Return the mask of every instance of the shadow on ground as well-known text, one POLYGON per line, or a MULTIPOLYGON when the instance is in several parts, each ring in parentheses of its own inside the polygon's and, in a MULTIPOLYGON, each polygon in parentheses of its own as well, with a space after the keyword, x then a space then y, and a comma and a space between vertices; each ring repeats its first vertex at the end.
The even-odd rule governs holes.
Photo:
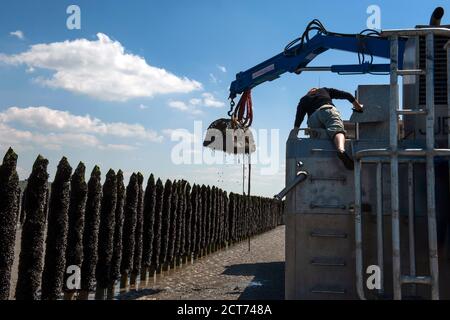
POLYGON ((239 300, 284 300, 284 262, 271 262, 269 263, 241 264, 230 265, 226 267, 226 269, 223 273, 224 275, 245 276, 255 276, 239 297, 239 300))
POLYGON ((154 290, 156 289, 146 288, 148 289, 136 290, 132 290, 125 293, 120 294, 116 296, 117 301, 118 300, 124 300, 137 299, 141 297, 155 295, 159 293, 164 290, 158 289, 154 290))

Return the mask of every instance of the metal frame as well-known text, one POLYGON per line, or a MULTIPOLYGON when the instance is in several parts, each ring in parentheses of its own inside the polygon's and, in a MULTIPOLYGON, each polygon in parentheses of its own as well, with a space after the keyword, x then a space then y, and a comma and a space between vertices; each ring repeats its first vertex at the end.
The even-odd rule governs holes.
POLYGON ((398 186, 399 182, 398 167, 398 155, 397 151, 398 145, 398 118, 396 110, 399 108, 398 80, 398 76, 397 72, 398 68, 398 35, 393 35, 391 38, 391 62, 390 85, 390 133, 390 147, 391 157, 390 165, 391 187, 391 207, 392 241, 392 254, 393 276, 393 294, 395 300, 401 300, 401 272, 400 239, 399 208, 399 191, 398 186))
POLYGON ((377 161, 376 176, 376 188, 377 192, 376 197, 376 201, 377 201, 376 205, 377 237, 377 259, 378 265, 380 269, 380 285, 379 294, 382 295, 384 294, 384 242, 383 219, 383 211, 382 188, 382 168, 383 164, 380 160, 378 163, 377 161))
POLYGON ((356 287, 358 296, 362 300, 366 300, 364 291, 363 280, 363 271, 362 234, 362 223, 361 200, 361 161, 356 161, 354 166, 355 186, 355 203, 354 207, 355 221, 355 245, 356 273, 356 287))
MULTIPOLYGON (((412 157, 410 158, 419 157, 425 157, 428 153, 434 156, 446 157, 450 157, 450 149, 434 149, 429 152, 423 149, 418 148, 416 149, 405 149, 397 151, 398 156, 403 157, 412 157)), ((365 150, 361 150, 356 153, 355 157, 359 160, 371 157, 376 158, 389 157, 391 153, 389 149, 367 149, 365 150)))
POLYGON ((435 115, 434 78, 434 34, 431 32, 426 34, 426 100, 428 113, 426 117, 426 134, 427 156, 426 169, 427 191, 427 206, 428 228, 429 255, 431 279, 431 295, 433 300, 439 299, 439 281, 438 256, 436 218, 435 195, 435 181, 434 158, 433 152, 435 139, 434 134, 435 115))
POLYGON ((404 29, 400 29, 384 30, 381 32, 381 36, 384 37, 396 36, 405 37, 410 37, 427 35, 432 34, 440 36, 445 36, 450 37, 450 29, 441 27, 428 27, 426 28, 404 29))
MULTIPOLYGON (((447 119, 449 127, 450 127, 450 81, 447 81, 447 93, 448 91, 447 97, 448 115, 447 113, 448 119, 447 119)), ((447 51, 447 76, 449 76, 450 74, 450 40, 446 43, 445 47, 447 51)), ((449 148, 450 150, 450 129, 448 133, 447 148, 449 148)), ((450 248, 447 248, 447 254, 449 258, 450 256, 450 248)), ((450 177, 450 160, 449 162, 449 179, 450 177)), ((450 234, 446 235, 448 236, 450 240, 450 234)))
MULTIPOLYGON (((431 298, 435 300, 439 299, 439 275, 436 218, 435 193, 435 177, 434 160, 435 156, 450 156, 450 149, 435 149, 435 137, 434 133, 435 117, 434 86, 434 34, 450 36, 450 30, 442 28, 425 28, 409 30, 391 30, 382 32, 382 36, 389 36, 391 41, 390 48, 391 61, 390 66, 390 113, 389 126, 390 130, 389 149, 370 149, 357 152, 355 158, 355 205, 356 285, 358 294, 361 299, 365 299, 363 284, 362 231, 361 196, 361 171, 363 162, 377 162, 377 254, 383 278, 384 274, 383 261, 382 190, 382 165, 383 161, 390 163, 391 193, 392 254, 393 276, 393 295, 396 300, 402 299, 402 284, 425 284, 431 286, 431 298), (400 110, 399 103, 398 76, 404 75, 423 74, 424 70, 399 70, 399 37, 410 37, 420 35, 426 35, 426 109, 419 112, 413 112, 409 110, 400 110), (424 159, 426 163, 427 198, 427 211, 430 276, 417 276, 415 265, 415 245, 413 184, 414 178, 413 162, 422 162, 424 159), (410 275, 401 275, 400 233, 399 212, 399 157, 411 157, 408 161, 408 199, 409 204, 408 219, 410 275), (398 149, 398 115, 418 114, 426 116, 426 149, 398 149)), ((450 58, 450 44, 446 49, 450 58)), ((449 98, 449 117, 450 115, 450 96, 449 98)), ((448 68, 450 75, 450 62, 448 68)))
MULTIPOLYGON (((415 246, 415 218, 414 214, 415 210, 414 199, 414 165, 412 161, 409 161, 408 164, 408 221, 409 243, 409 263, 410 275, 415 278, 416 274, 416 267, 415 246)), ((416 293, 416 285, 413 288, 414 293, 416 293)))

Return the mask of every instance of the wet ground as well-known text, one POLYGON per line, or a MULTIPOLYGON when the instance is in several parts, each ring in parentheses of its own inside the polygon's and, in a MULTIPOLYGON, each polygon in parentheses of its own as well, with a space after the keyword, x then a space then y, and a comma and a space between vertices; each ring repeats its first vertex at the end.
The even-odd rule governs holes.
POLYGON ((131 291, 118 297, 120 299, 159 300, 169 299, 174 300, 207 299, 241 300, 264 299, 284 299, 284 236, 285 228, 282 226, 252 239, 249 252, 248 241, 244 241, 225 250, 212 254, 197 261, 193 264, 189 264, 180 269, 172 270, 163 276, 158 276, 155 284, 149 285, 144 289, 131 291))

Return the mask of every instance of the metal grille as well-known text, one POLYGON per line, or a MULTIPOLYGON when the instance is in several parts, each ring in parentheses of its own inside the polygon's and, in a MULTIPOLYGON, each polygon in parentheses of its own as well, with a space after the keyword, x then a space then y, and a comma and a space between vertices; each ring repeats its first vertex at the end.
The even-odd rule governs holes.
MULTIPOLYGON (((444 48, 445 44, 449 41, 449 38, 436 36, 435 39, 435 46, 434 50, 435 54, 435 81, 434 85, 435 89, 435 105, 447 105, 447 54, 444 48)), ((419 105, 424 106, 426 103, 426 82, 425 75, 419 76, 419 105)), ((424 70, 426 61, 425 56, 425 37, 420 37, 419 46, 419 68, 424 70)))

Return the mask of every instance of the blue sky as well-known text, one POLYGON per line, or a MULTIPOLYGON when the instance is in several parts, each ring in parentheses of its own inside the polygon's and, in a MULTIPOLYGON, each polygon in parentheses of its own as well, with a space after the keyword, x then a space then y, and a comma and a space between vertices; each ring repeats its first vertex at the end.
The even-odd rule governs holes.
MULTIPOLYGON (((288 42, 302 33, 307 23, 314 18, 320 19, 327 29, 338 32, 356 33, 366 28, 367 6, 375 4, 381 8, 381 25, 383 29, 413 27, 417 24, 426 24, 433 9, 439 5, 450 11, 448 1, 268 1, 255 0, 239 1, 202 0, 180 1, 118 1, 6 0, 1 3, 0 18, 0 74, 0 150, 2 155, 10 144, 19 154, 19 173, 22 179, 27 177, 35 157, 40 153, 50 160, 49 171, 53 174, 58 161, 65 154, 73 167, 82 159, 90 169, 95 164, 100 165, 104 173, 110 168, 121 169, 128 175, 134 171, 142 171, 147 178, 150 172, 161 178, 185 178, 192 182, 214 184, 231 191, 241 191, 241 168, 239 164, 218 166, 198 165, 175 165, 170 158, 175 143, 170 140, 170 131, 183 128, 193 133, 195 120, 202 120, 205 127, 214 119, 225 116, 228 109, 228 87, 237 72, 245 70, 280 52, 288 42), (66 26, 66 7, 76 3, 81 9, 81 30, 68 30, 66 26), (133 70, 130 82, 123 79, 123 65, 133 70), (49 61, 47 51, 56 56, 49 61)), ((253 189, 255 193, 271 196, 284 186, 284 143, 293 123, 298 99, 312 86, 331 86, 354 92, 358 84, 386 83, 386 76, 339 76, 327 73, 309 73, 298 76, 289 74, 276 81, 259 86, 253 90, 255 129, 279 129, 279 172, 269 176, 260 175, 260 165, 255 165, 253 189)), ((328 52, 314 61, 313 65, 356 63, 356 55, 337 52, 328 52)), ((339 105, 345 118, 349 117, 350 106, 344 102, 339 105)))

